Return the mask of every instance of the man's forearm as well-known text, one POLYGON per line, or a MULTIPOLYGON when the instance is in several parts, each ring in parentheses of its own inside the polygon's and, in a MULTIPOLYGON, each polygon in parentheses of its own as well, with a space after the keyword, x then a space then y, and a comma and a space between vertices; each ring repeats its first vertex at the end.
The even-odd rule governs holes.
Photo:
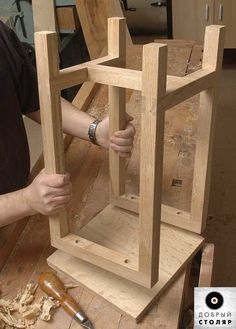
POLYGON ((11 193, 0 195, 0 227, 7 225, 27 216, 32 215, 32 210, 28 204, 27 203, 24 197, 24 189, 11 193))
POLYGON ((64 99, 62 99, 62 112, 63 130, 64 132, 73 136, 78 137, 85 140, 89 140, 88 134, 88 130, 89 126, 94 120, 95 119, 88 114, 79 110, 72 104, 64 99))
MULTIPOLYGON (((88 140, 88 127, 94 120, 95 119, 88 114, 84 112, 80 111, 71 103, 62 98, 61 97, 62 111, 62 115, 63 129, 64 133, 70 134, 70 135, 81 138, 85 140, 88 140)), ((27 114, 28 117, 39 123, 41 122, 40 115, 40 111, 36 111, 31 113, 27 114)))

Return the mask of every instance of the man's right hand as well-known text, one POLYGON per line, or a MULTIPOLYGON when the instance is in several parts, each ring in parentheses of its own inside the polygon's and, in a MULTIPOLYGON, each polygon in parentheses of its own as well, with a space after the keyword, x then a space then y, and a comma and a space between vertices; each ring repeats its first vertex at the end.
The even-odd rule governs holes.
POLYGON ((32 211, 32 215, 38 213, 45 215, 52 215, 56 213, 64 208, 68 205, 72 198, 72 185, 68 174, 46 174, 44 169, 39 174, 30 185, 23 190, 23 196, 25 201, 29 207, 32 211))

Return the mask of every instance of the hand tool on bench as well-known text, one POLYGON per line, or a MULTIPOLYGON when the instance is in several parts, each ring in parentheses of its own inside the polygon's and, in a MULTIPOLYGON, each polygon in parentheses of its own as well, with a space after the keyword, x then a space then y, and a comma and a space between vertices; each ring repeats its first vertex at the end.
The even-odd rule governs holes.
POLYGON ((55 299, 59 301, 64 310, 76 320, 78 321, 80 325, 87 329, 94 329, 93 325, 92 324, 84 313, 81 309, 77 302, 67 293, 65 288, 62 282, 54 273, 50 272, 46 272, 41 274, 38 280, 39 285, 42 290, 47 294, 55 299))

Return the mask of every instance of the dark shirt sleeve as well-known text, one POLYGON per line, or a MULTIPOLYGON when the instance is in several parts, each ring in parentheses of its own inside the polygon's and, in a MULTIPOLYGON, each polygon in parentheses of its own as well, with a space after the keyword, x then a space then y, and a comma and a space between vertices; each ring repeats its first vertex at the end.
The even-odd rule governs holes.
POLYGON ((39 102, 38 87, 36 70, 35 69, 28 58, 25 50, 22 44, 16 35, 13 31, 9 29, 9 34, 10 40, 17 53, 20 58, 22 63, 19 74, 20 82, 20 88, 21 96, 20 94, 21 104, 21 110, 23 114, 25 114, 39 110, 39 102))

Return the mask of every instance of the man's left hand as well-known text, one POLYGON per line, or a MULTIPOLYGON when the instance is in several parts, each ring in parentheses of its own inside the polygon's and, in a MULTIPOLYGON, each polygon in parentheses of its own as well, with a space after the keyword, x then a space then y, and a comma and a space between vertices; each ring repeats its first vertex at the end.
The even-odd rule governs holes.
POLYGON ((121 157, 128 157, 131 155, 135 133, 135 129, 132 123, 130 122, 134 119, 131 116, 127 115, 126 118, 126 128, 123 130, 117 131, 114 135, 109 138, 109 117, 107 117, 100 122, 97 127, 96 132, 96 137, 97 143, 101 146, 105 148, 109 148, 110 147, 117 152, 118 152, 121 157))

